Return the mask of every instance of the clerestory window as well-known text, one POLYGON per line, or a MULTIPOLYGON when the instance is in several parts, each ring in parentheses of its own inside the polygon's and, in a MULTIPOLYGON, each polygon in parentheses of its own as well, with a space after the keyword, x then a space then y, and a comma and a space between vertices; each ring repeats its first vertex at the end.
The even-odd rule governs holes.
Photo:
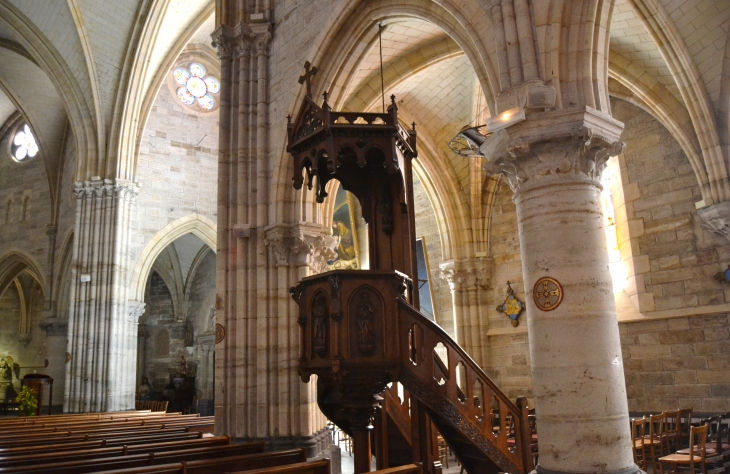
POLYGON ((28 125, 24 124, 18 128, 13 137, 13 140, 11 146, 11 156, 15 161, 20 162, 28 161, 33 158, 38 154, 39 150, 34 134, 28 125))

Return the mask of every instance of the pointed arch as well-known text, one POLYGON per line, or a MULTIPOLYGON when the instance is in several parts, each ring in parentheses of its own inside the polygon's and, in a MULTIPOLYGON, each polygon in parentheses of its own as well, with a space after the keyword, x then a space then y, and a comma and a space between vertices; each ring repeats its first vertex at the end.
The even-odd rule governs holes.
POLYGON ((190 214, 169 224, 156 233, 154 237, 147 243, 136 262, 131 279, 130 289, 132 293, 130 299, 140 302, 144 301, 145 286, 150 272, 154 264, 161 252, 178 238, 186 234, 191 233, 202 240, 206 245, 215 251, 217 238, 217 225, 201 214, 190 214))
POLYGON ((55 47, 30 19, 25 16, 19 9, 8 2, 0 2, 0 26, 6 27, 45 73, 62 99, 71 124, 79 156, 85 159, 78 159, 76 177, 80 180, 87 179, 103 170, 103 158, 100 151, 104 148, 104 140, 98 136, 94 112, 89 108, 82 89, 68 64, 62 59, 63 57, 55 47))
POLYGON ((0 294, 22 273, 27 271, 39 284, 44 294, 46 294, 47 283, 46 283, 45 274, 41 271, 41 267, 37 261, 30 255, 18 249, 12 249, 0 256, 0 294))

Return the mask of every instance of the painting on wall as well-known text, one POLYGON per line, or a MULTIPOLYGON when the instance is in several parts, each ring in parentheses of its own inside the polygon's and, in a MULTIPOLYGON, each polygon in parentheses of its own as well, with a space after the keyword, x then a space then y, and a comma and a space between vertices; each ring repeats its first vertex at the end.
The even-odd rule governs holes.
POLYGON ((430 272, 428 264, 428 260, 425 241, 423 237, 416 239, 416 255, 417 259, 418 287, 421 313, 433 321, 435 321, 435 312, 431 284, 430 272))
POLYGON ((341 186, 338 187, 335 197, 332 230, 332 234, 337 240, 337 258, 329 263, 330 269, 360 269, 360 256, 355 215, 354 211, 356 207, 353 201, 355 198, 341 186))

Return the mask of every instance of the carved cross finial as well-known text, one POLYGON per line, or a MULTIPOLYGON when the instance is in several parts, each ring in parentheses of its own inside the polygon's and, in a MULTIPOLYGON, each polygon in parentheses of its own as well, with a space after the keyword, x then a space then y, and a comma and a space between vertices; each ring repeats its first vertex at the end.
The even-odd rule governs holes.
POLYGON ((311 85, 311 77, 315 75, 318 71, 316 67, 312 67, 309 61, 306 61, 304 65, 305 73, 299 77, 299 84, 302 84, 306 82, 307 97, 312 98, 311 85))

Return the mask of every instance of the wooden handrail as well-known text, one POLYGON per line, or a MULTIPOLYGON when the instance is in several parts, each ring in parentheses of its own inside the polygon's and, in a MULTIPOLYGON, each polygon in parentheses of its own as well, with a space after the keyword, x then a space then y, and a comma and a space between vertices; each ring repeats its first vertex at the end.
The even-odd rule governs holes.
POLYGON ((467 421, 489 443, 498 449, 504 458, 500 466, 507 471, 529 473, 532 469, 531 438, 528 420, 529 411, 525 398, 518 399, 519 405, 510 400, 459 345, 439 326, 424 317, 414 308, 404 300, 398 300, 399 337, 401 350, 401 383, 437 413, 443 412, 447 404, 457 410, 449 410, 450 422, 460 428, 467 421), (499 411, 499 430, 495 431, 488 415, 489 405, 495 401, 499 411), (455 375, 458 363, 463 363, 465 371, 464 390, 460 388, 455 375), (514 446, 508 446, 507 416, 514 418, 514 446), (448 365, 433 353, 439 341, 447 349, 448 365), (449 375, 442 385, 438 385, 433 379, 436 367, 449 375), (481 400, 474 392, 474 387, 477 382, 481 384, 481 400))

